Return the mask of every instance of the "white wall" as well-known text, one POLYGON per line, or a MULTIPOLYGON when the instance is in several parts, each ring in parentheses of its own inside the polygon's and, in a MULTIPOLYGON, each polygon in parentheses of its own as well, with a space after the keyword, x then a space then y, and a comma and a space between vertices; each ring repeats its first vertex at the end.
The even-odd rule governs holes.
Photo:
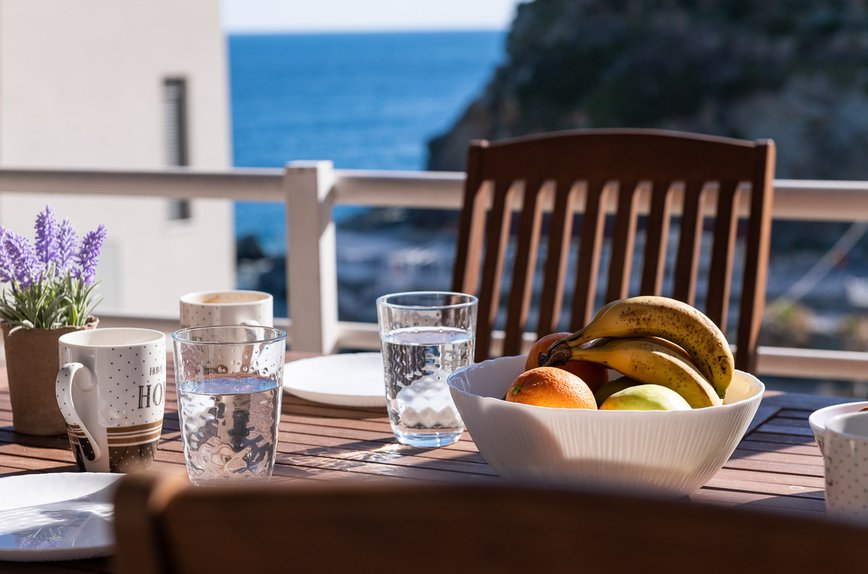
MULTIPOLYGON (((229 96, 225 39, 220 25, 219 0, 0 0, 0 167, 161 168, 167 164, 163 110, 163 80, 168 77, 186 77, 188 93, 189 163, 192 168, 217 169, 231 166, 229 96)), ((235 286, 232 211, 230 202, 198 200, 192 204, 193 218, 184 222, 168 220, 169 200, 46 196, 41 198, 7 195, 0 199, 0 223, 32 237, 33 217, 47 202, 82 232, 104 222, 109 232, 99 276, 104 300, 98 311, 121 311, 145 315, 177 315, 177 296, 188 291, 235 286)))

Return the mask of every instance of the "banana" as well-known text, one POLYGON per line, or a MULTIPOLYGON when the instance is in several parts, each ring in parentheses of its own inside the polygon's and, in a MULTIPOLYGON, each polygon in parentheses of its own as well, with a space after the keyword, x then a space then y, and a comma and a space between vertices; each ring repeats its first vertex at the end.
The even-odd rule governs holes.
POLYGON ((577 347, 572 349, 571 358, 603 364, 638 382, 658 384, 669 388, 679 393, 695 409, 723 404, 712 386, 690 362, 684 359, 683 353, 672 348, 670 344, 661 342, 652 338, 638 337, 630 338, 612 339, 601 345, 593 347, 577 347))
POLYGON ((713 386, 719 397, 723 398, 734 374, 734 359, 729 345, 720 329, 701 311, 683 302, 671 298, 656 296, 640 296, 615 301, 604 307, 590 323, 570 336, 557 342, 550 347, 542 364, 556 365, 572 358, 572 350, 594 339, 605 337, 612 338, 654 336, 669 340, 685 350, 701 373, 713 386))
POLYGON ((693 363, 692 357, 681 347, 670 340, 655 336, 649 336, 645 337, 637 337, 640 339, 647 339, 665 347, 672 353, 676 355, 677 357, 691 365, 695 369, 699 370, 693 363))

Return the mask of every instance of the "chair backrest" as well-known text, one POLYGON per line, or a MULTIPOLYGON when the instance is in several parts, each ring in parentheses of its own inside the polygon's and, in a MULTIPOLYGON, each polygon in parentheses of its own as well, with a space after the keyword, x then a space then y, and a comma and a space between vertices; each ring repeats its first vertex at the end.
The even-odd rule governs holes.
POLYGON ((477 141, 470 145, 452 289, 479 295, 476 360, 492 356, 492 336, 503 292, 507 294, 502 355, 521 354, 527 323, 539 252, 546 245, 535 332, 537 337, 564 329, 558 328, 568 266, 574 246, 573 229, 574 211, 582 211, 568 328, 571 332, 585 325, 595 313, 599 280, 604 278, 602 303, 632 295, 666 295, 700 307, 726 333, 734 265, 740 251, 742 264, 738 307, 736 368, 753 371, 764 306, 772 207, 775 148, 771 140, 749 141, 661 130, 595 129, 559 132, 495 142, 477 141), (681 223, 674 267, 667 265, 670 223, 677 216, 681 223), (713 237, 707 269, 700 269, 703 233, 707 228, 713 237), (633 274, 634 249, 644 241, 641 274, 633 274), (743 250, 736 249, 739 217, 747 216, 743 250), (514 241, 511 278, 504 281, 509 241, 514 241), (640 211, 648 210, 643 231, 637 232, 640 211), (606 212, 615 212, 611 231, 606 233, 606 212), (704 307, 699 304, 696 289, 704 284, 704 307), (671 280, 671 292, 663 293, 665 272, 671 280), (603 275, 604 254, 608 254, 608 273, 603 275), (542 213, 550 207, 551 217, 545 221, 542 213))
POLYGON ((826 520, 824 516, 806 516, 590 490, 582 491, 504 483, 446 484, 381 482, 371 484, 340 482, 317 488, 309 483, 243 484, 195 488, 164 477, 129 475, 119 485, 115 510, 117 569, 122 574, 212 574, 216 572, 282 573, 335 572, 491 573, 566 572, 785 572, 789 574, 827 572, 862 572, 865 568, 863 545, 868 536, 868 528, 826 520))

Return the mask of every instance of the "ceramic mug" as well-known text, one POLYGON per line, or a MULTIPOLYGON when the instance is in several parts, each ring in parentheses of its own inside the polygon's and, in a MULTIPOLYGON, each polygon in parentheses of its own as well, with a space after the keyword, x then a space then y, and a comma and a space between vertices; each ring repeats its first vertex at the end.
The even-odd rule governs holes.
POLYGON ((863 411, 868 411, 868 401, 858 401, 860 402, 842 403, 828 406, 812 412, 809 417, 809 425, 822 455, 824 452, 824 436, 827 422, 836 416, 847 413, 863 411))
POLYGON ((836 416, 828 421, 824 433, 824 447, 826 512, 831 516, 861 521, 868 521, 868 412, 856 412, 836 416))
POLYGON ((259 291, 241 290, 227 290, 189 293, 180 297, 180 326, 184 328, 226 325, 273 326, 273 297, 268 293, 259 291))
POLYGON ((108 328, 74 332, 59 337, 59 369, 56 381, 56 394, 59 407, 67 423, 67 433, 79 468, 84 471, 107 472, 127 472, 144 468, 151 464, 158 445, 163 422, 166 382, 166 362, 165 335, 159 331, 135 328, 108 328))

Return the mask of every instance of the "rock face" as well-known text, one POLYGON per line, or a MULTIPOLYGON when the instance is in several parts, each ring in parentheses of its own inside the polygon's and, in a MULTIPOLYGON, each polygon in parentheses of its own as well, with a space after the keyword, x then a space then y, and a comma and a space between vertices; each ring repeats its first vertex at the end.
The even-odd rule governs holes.
POLYGON ((520 5, 507 41, 507 61, 494 75, 482 95, 467 108, 452 129, 429 141, 429 170, 463 170, 468 141, 475 138, 498 139, 546 131, 585 127, 655 127, 700 132, 747 139, 774 138, 778 148, 777 178, 867 179, 868 171, 868 4, 857 0, 754 2, 744 0, 538 0, 520 5))

